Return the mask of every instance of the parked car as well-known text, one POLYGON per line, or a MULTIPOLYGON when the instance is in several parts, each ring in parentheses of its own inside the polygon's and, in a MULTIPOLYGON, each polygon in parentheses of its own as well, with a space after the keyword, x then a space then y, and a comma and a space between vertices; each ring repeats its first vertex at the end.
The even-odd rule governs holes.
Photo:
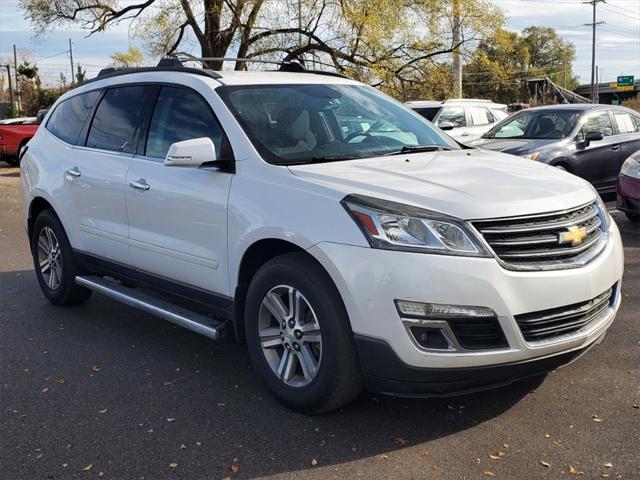
POLYGON ((616 181, 623 162, 632 153, 640 149, 640 116, 637 112, 620 106, 592 104, 573 104, 537 107, 519 112, 499 123, 479 139, 469 144, 472 146, 509 153, 554 166, 570 172, 587 180, 602 194, 615 192, 616 181))
POLYGON ((274 72, 213 71, 168 65, 107 72, 62 95, 23 155, 21 179, 25 217, 37 279, 46 298, 55 305, 81 304, 95 291, 217 340, 228 331, 247 345, 254 371, 281 402, 300 412, 317 413, 340 407, 355 397, 365 385, 371 391, 401 395, 446 395, 504 384, 570 363, 602 339, 619 309, 623 258, 620 235, 595 190, 586 181, 557 169, 499 153, 462 147, 427 121, 375 89, 340 76, 291 69, 287 62, 274 72))
POLYGON ((20 151, 28 142, 32 138, 39 126, 41 119, 34 117, 30 117, 25 119, 20 119, 16 122, 12 122, 0 124, 0 159, 5 161, 11 165, 16 166, 20 163, 19 155, 20 151))
POLYGON ((629 157, 623 164, 617 182, 617 209, 623 211, 630 220, 636 222, 640 222, 640 150, 629 157))
POLYGON ((507 117, 506 105, 494 103, 488 100, 470 99, 453 99, 444 101, 411 101, 404 104, 436 125, 458 141, 467 142, 478 138, 489 130, 497 123, 507 117))

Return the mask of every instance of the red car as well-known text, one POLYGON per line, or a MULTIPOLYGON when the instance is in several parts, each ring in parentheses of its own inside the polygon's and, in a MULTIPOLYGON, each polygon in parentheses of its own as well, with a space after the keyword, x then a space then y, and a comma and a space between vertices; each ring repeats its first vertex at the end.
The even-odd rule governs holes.
POLYGON ((0 124, 0 159, 5 161, 11 165, 15 166, 19 165, 19 152, 33 136, 38 128, 43 118, 46 111, 38 112, 37 118, 29 118, 24 121, 7 123, 0 124))
POLYGON ((623 211, 631 221, 637 222, 640 221, 640 151, 637 151, 628 158, 622 166, 620 174, 617 181, 617 209, 623 211))

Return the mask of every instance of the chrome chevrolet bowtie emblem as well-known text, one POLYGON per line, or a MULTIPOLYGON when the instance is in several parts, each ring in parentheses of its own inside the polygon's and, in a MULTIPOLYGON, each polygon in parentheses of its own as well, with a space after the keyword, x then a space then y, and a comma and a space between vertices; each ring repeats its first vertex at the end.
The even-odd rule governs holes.
POLYGON ((559 233, 558 237, 558 243, 561 244, 570 243, 574 246, 580 245, 584 239, 587 235, 586 228, 582 227, 572 226, 573 227, 568 227, 568 231, 559 233))

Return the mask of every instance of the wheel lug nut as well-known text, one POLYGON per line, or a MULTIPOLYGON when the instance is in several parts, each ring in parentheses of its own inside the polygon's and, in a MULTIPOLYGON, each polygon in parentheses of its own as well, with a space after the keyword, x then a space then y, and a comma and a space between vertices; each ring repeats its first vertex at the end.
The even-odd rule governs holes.
POLYGON ((302 338, 303 334, 301 330, 295 330, 294 334, 296 338, 297 339, 298 339, 302 338))
POLYGON ((280 338, 284 340, 284 336, 285 337, 283 332, 280 333, 280 338))
POLYGON ((285 348, 288 350, 290 350, 291 346, 287 343, 286 345, 285 343, 285 348))
POLYGON ((295 326, 295 322, 294 320, 290 320, 289 323, 289 327, 292 328, 295 326))
POLYGON ((298 343, 294 343, 293 346, 294 350, 299 351, 300 349, 300 347, 298 343))
POLYGON ((282 329, 285 329, 287 325, 285 321, 282 321, 281 326, 282 329))

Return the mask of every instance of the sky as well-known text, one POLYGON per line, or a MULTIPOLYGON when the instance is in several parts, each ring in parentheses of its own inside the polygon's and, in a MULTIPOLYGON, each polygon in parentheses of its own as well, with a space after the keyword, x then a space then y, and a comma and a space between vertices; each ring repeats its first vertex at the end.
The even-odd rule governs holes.
MULTIPOLYGON (((81 63, 90 78, 110 63, 110 56, 113 52, 126 50, 130 45, 140 46, 125 23, 108 31, 87 37, 87 31, 75 30, 55 30, 37 39, 17 0, 0 0, 0 61, 4 62, 12 58, 12 44, 16 45, 19 52, 28 52, 31 59, 36 61, 45 84, 56 84, 61 71, 70 76, 70 64, 67 51, 69 38, 73 41, 74 62, 81 63)), ((507 29, 518 32, 531 25, 555 28, 561 37, 575 44, 577 57, 572 69, 580 78, 580 83, 588 83, 590 79, 591 51, 591 27, 583 25, 591 22, 592 7, 583 0, 490 0, 502 8, 507 18, 507 29)), ((606 22, 597 27, 597 44, 596 62, 600 68, 602 82, 614 81, 618 75, 633 75, 640 79, 640 0, 607 0, 606 3, 599 3, 597 9, 597 20, 606 22)), ((131 0, 120 0, 122 4, 131 0)))

